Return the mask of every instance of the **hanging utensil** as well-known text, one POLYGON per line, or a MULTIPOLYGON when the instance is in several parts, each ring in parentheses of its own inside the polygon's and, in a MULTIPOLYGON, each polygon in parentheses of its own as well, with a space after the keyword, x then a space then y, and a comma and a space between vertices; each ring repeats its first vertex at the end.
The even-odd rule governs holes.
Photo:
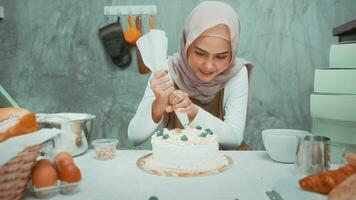
MULTIPOLYGON (((119 66, 121 68, 125 68, 129 66, 132 60, 131 52, 130 49, 129 44, 124 41, 124 38, 121 39, 123 46, 122 44, 121 52, 119 56, 112 59, 115 65, 119 66)), ((118 25, 121 27, 122 27, 120 21, 120 17, 118 17, 117 20, 118 25)), ((122 28, 121 29, 122 31, 122 28)), ((124 36, 124 33, 123 34, 124 36)))
POLYGON ((125 31, 124 36, 126 42, 132 45, 136 45, 135 44, 137 40, 141 35, 140 31, 135 27, 134 26, 134 22, 132 16, 128 16, 129 28, 125 31))
POLYGON ((152 15, 150 15, 149 20, 149 24, 150 30, 154 29, 155 25, 155 23, 154 16, 152 15))
MULTIPOLYGON (((135 45, 136 54, 138 66, 139 72, 141 74, 146 74, 150 72, 149 68, 145 66, 145 64, 143 62, 141 54, 138 48, 137 49, 137 45, 135 45)), ((136 27, 140 32, 142 36, 143 33, 142 20, 140 16, 136 16, 136 27)))
POLYGON ((136 16, 136 21, 135 19, 136 25, 136 29, 140 31, 140 37, 143 33, 142 20, 140 16, 136 16))
POLYGON ((110 24, 103 27, 99 29, 99 34, 102 40, 103 44, 104 47, 106 51, 110 56, 114 64, 121 68, 125 68, 129 66, 131 62, 131 55, 129 45, 125 42, 124 37, 124 35, 122 27, 120 23, 120 17, 118 17, 116 22, 110 24))

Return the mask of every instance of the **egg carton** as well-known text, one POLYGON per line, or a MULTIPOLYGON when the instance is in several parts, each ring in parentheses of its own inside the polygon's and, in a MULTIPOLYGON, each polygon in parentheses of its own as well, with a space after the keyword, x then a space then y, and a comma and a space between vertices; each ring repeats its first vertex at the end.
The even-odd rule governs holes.
POLYGON ((81 181, 77 182, 69 183, 62 181, 58 181, 56 185, 54 186, 38 188, 35 187, 30 184, 29 186, 31 191, 35 194, 36 197, 41 198, 48 198, 53 196, 58 193, 61 193, 66 195, 69 194, 73 194, 78 192, 79 190, 79 186, 81 181))

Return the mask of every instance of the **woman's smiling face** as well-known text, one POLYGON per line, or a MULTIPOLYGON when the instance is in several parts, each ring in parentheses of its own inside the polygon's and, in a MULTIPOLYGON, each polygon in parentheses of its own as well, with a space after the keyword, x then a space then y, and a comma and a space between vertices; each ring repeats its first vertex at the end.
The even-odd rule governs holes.
POLYGON ((208 30, 210 34, 202 34, 189 46, 187 54, 188 62, 190 66, 196 77, 200 80, 204 82, 208 82, 214 79, 217 75, 221 73, 228 68, 232 57, 231 44, 230 42, 222 38, 229 38, 229 35, 223 35, 223 37, 216 37, 210 35, 220 35, 225 33, 218 30, 218 34, 214 34, 214 27, 208 30))

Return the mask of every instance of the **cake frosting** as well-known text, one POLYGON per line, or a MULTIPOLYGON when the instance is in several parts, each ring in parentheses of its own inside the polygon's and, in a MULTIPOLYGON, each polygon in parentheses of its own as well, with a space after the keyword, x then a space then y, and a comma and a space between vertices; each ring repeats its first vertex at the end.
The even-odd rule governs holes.
POLYGON ((228 164, 223 154, 219 151, 218 136, 209 129, 204 129, 198 126, 193 128, 189 127, 182 129, 177 129, 169 130, 165 128, 154 133, 151 138, 152 148, 152 162, 150 162, 151 167, 161 169, 191 172, 195 172, 212 170, 224 165, 228 164))

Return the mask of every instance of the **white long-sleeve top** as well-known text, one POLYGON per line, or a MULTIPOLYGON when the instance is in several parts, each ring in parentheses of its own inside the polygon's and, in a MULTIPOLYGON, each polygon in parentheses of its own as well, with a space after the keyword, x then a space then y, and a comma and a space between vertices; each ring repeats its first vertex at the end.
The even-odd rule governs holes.
MULTIPOLYGON (((223 120, 216 117, 199 107, 197 115, 190 124, 194 126, 200 126, 210 128, 214 133, 218 135, 220 145, 222 145, 224 149, 235 149, 240 146, 243 139, 246 117, 248 98, 248 75, 246 67, 244 65, 239 72, 225 85, 223 103, 224 115, 223 120)), ((151 136, 162 121, 162 118, 159 123, 155 123, 152 118, 152 104, 155 99, 154 93, 147 84, 144 95, 139 105, 136 113, 132 120, 130 121, 128 129, 128 139, 135 145, 141 144, 151 136)))

